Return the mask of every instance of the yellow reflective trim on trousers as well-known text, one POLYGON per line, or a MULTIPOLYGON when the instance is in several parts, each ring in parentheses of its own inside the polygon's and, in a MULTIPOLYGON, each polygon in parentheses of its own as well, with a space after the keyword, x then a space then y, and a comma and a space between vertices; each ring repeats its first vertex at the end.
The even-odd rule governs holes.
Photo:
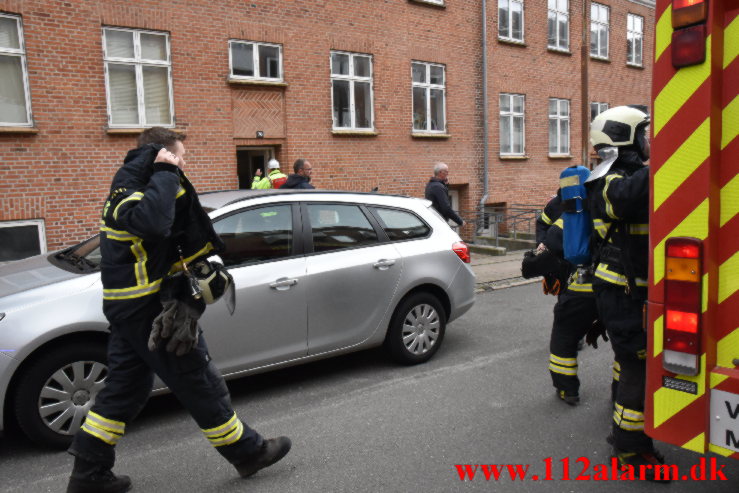
POLYGON ((721 189, 720 196, 720 226, 722 227, 735 216, 739 213, 739 174, 737 174, 721 189))
POLYGON ((216 427, 208 429, 201 429, 207 438, 213 437, 217 437, 225 434, 232 430, 236 426, 235 424, 238 420, 236 413, 234 413, 232 417, 225 423, 216 427))
POLYGON ((94 412, 89 411, 86 417, 86 421, 94 423, 96 427, 100 428, 104 430, 109 431, 120 434, 124 434, 126 424, 123 422, 110 419, 104 417, 94 412))
POLYGON ((234 431, 227 435, 221 438, 217 439, 210 439, 210 443, 215 447, 225 446, 232 444, 236 442, 240 439, 243 434, 244 429, 242 422, 238 420, 237 427, 234 431))
POLYGON ((113 212, 113 216, 116 221, 118 217, 119 208, 124 204, 124 203, 135 200, 140 201, 143 197, 144 196, 143 192, 136 192, 124 199, 116 206, 113 212))
POLYGON ((644 421, 644 413, 640 411, 627 408, 615 402, 615 410, 619 413, 625 418, 631 421, 644 421))
POLYGON ((611 223, 606 223, 601 219, 593 219, 593 224, 594 228, 601 238, 605 238, 607 234, 608 229, 611 223))
POLYGON ((574 282, 568 286, 568 290, 581 293, 593 293, 592 283, 582 283, 582 284, 574 282))
POLYGON ((628 224, 628 230, 629 234, 636 235, 649 235, 649 224, 647 223, 645 224, 628 224))
POLYGON ((723 70, 739 55, 739 17, 736 17, 726 28, 724 31, 724 47, 723 70))
POLYGON ((706 38, 706 60, 703 64, 682 68, 677 71, 670 81, 665 85, 655 99, 653 106, 653 134, 655 138, 663 128, 710 75, 711 65, 711 35, 706 38))
POLYGON ((658 61, 661 56, 671 43, 671 40, 673 31, 671 17, 672 9, 670 4, 655 24, 655 62, 658 61))
MULTIPOLYGON (((609 264, 599 263, 595 272, 595 276, 610 283, 622 286, 626 286, 628 283, 626 276, 617 272, 609 270, 609 264)), ((637 277, 634 280, 634 284, 638 287, 648 287, 648 280, 637 277)))
POLYGON ((675 236, 685 236, 694 237, 703 240, 708 236, 708 199, 706 199, 693 211, 654 248, 653 253, 653 276, 655 286, 664 277, 665 261, 665 243, 667 238, 675 236))
POLYGON ((655 428, 660 426, 693 402, 704 395, 706 382, 705 374, 706 368, 706 355, 704 352, 701 356, 699 375, 693 376, 678 375, 677 378, 697 384, 697 395, 691 394, 677 390, 661 387, 653 393, 653 425, 655 428))
POLYGON ((160 279, 147 284, 147 285, 124 288, 108 289, 103 289, 103 298, 106 300, 115 300, 130 299, 147 296, 148 295, 159 291, 162 280, 160 279))
POLYGON ((92 426, 86 422, 79 428, 85 432, 97 438, 110 445, 116 445, 121 436, 114 433, 110 433, 92 426))
POLYGON ((544 222, 548 225, 550 225, 552 224, 552 220, 547 216, 545 212, 542 212, 541 216, 540 216, 543 222, 544 222))
POLYGON ((644 422, 633 423, 627 420, 619 420, 615 414, 614 417, 614 421, 618 427, 627 431, 643 431, 644 427, 644 422))
POLYGON ((654 175, 653 187, 654 203, 654 211, 656 211, 710 155, 710 118, 706 118, 703 122, 664 163, 654 175))
POLYGON ((550 361, 564 366, 577 366, 577 359, 575 358, 565 358, 557 356, 553 354, 550 354, 550 361))
POLYGON ((568 376, 577 376, 577 368, 569 368, 563 367, 550 363, 549 366, 549 370, 556 373, 568 376))
POLYGON ((614 219, 618 219, 620 218, 614 214, 613 210, 613 206, 609 199, 608 200, 607 191, 611 181, 616 178, 623 178, 622 175, 615 174, 611 174, 606 177, 606 183, 603 189, 602 194, 606 207, 606 212, 608 216, 614 219))
POLYGON ((732 256, 719 266, 718 291, 718 302, 721 303, 735 293, 739 288, 739 252, 735 252, 732 256))

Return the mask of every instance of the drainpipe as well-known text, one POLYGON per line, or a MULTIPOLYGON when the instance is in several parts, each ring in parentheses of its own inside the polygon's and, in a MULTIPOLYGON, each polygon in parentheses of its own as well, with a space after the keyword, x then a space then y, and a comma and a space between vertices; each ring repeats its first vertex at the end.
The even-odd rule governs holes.
POLYGON ((589 31, 588 16, 588 9, 591 3, 583 0, 582 13, 581 55, 581 96, 582 100, 581 107, 581 119, 582 123, 581 128, 582 162, 582 166, 590 169, 589 160, 588 158, 590 145, 589 136, 590 119, 589 104, 589 76, 588 72, 589 66, 589 52, 588 35, 589 31))
POLYGON ((482 0, 482 83, 483 127, 483 174, 482 178, 483 188, 483 194, 479 204, 480 216, 481 220, 478 227, 474 228, 477 235, 477 230, 482 228, 484 217, 484 207, 489 195, 488 190, 488 106, 487 75, 488 71, 487 66, 487 29, 486 0, 482 0))

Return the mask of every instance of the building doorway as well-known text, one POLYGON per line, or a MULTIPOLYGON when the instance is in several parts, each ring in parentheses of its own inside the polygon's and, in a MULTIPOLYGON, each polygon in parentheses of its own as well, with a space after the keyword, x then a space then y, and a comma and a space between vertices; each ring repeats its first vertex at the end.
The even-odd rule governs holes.
POLYGON ((270 159, 274 158, 276 154, 274 147, 245 147, 243 148, 237 148, 237 169, 239 189, 250 189, 253 179, 256 174, 257 169, 262 169, 262 176, 266 175, 265 171, 267 163, 270 159))

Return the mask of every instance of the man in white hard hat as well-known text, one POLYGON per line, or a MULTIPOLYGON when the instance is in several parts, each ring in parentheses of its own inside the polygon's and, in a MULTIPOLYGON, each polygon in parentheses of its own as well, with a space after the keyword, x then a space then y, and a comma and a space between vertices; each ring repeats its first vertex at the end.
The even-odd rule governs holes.
POLYGON ((281 187, 287 180, 287 176, 280 171, 280 164, 275 158, 268 160, 267 168, 269 171, 267 177, 262 177, 262 169, 257 169, 252 185, 251 189, 269 189, 273 188, 276 189, 281 187))

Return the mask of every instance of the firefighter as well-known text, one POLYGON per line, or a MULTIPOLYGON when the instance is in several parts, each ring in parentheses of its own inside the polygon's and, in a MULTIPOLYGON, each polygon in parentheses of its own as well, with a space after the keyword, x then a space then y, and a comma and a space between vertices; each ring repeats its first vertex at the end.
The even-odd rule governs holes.
POLYGON ((251 189, 277 189, 284 185, 287 180, 287 175, 286 175, 280 171, 280 163, 274 158, 268 161, 267 167, 269 171, 267 177, 262 177, 262 169, 257 169, 252 185, 251 189))
POLYGON ((201 259, 223 247, 198 199, 194 188, 180 168, 184 163, 184 135, 158 126, 141 133, 138 149, 131 150, 113 180, 110 194, 103 209, 100 242, 104 313, 110 324, 107 360, 108 372, 105 383, 69 449, 75 460, 67 491, 71 493, 91 492, 102 493, 124 492, 132 488, 128 476, 112 474, 116 444, 124 434, 127 426, 143 407, 153 387, 154 375, 158 375, 190 413, 209 442, 245 477, 281 459, 290 449, 291 442, 286 436, 267 440, 240 420, 231 405, 229 393, 223 378, 212 362, 197 322, 205 307, 206 296, 194 296, 202 288, 193 277, 184 277, 186 265, 202 265, 201 259), (178 269, 183 273, 167 275, 178 269))
POLYGON ((648 257, 649 170, 645 163, 649 158, 648 126, 650 121, 646 106, 616 106, 598 115, 591 124, 590 141, 603 161, 592 172, 588 182, 588 194, 596 235, 600 240, 595 252, 596 259, 593 285, 596 297, 599 318, 605 326, 620 369, 620 378, 613 410, 612 432, 608 439, 614 448, 614 454, 622 465, 658 465, 665 460, 655 449, 651 438, 644 433, 644 413, 647 339, 643 323, 643 311, 647 293, 648 257))

